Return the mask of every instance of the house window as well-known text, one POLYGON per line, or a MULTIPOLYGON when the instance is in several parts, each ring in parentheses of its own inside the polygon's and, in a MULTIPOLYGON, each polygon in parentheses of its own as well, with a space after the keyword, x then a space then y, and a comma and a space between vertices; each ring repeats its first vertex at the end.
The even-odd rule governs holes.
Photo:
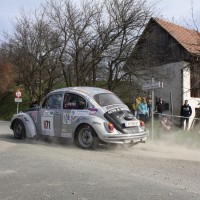
POLYGON ((191 66, 190 70, 191 76, 190 83, 191 81, 191 97, 200 97, 200 66, 196 65, 192 65, 194 66, 191 66))

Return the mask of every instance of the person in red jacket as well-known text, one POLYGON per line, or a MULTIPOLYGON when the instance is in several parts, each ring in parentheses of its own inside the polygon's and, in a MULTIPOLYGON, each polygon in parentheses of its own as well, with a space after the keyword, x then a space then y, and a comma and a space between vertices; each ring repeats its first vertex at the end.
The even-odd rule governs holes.
POLYGON ((188 101, 189 100, 185 100, 185 104, 181 106, 180 115, 181 117, 180 122, 180 126, 183 130, 184 128, 184 121, 186 121, 186 125, 185 130, 188 130, 189 118, 191 116, 192 112, 191 106, 189 106, 188 101))

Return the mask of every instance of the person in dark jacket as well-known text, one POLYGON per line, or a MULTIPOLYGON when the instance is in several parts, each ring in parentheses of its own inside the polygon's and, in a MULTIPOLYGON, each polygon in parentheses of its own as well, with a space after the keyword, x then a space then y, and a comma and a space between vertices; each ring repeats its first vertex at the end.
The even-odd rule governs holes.
POLYGON ((191 106, 189 106, 188 101, 189 100, 185 100, 185 104, 181 106, 180 115, 181 116, 180 123, 180 127, 184 129, 184 123, 186 120, 186 125, 185 130, 188 130, 189 117, 191 116, 192 112, 191 106))
POLYGON ((38 106, 38 102, 37 99, 33 98, 31 104, 30 103, 30 108, 34 108, 38 106))
POLYGON ((156 103, 156 107, 159 119, 160 119, 162 114, 163 114, 164 108, 164 102, 162 98, 163 97, 160 97, 158 102, 156 103))

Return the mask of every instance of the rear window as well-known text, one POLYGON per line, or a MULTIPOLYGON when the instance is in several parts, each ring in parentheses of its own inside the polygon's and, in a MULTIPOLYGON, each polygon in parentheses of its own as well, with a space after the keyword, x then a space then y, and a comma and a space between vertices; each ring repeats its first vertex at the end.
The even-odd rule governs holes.
POLYGON ((94 98, 99 105, 102 106, 106 106, 114 104, 123 104, 123 103, 115 94, 109 93, 103 93, 99 94, 96 94, 94 97, 94 98))

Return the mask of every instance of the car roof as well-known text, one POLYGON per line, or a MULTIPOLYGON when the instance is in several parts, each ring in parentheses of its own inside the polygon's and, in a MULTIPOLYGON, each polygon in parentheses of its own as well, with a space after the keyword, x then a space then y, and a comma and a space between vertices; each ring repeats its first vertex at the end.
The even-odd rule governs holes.
POLYGON ((49 93, 53 94, 51 93, 62 92, 71 92, 83 94, 88 96, 92 97, 97 94, 102 93, 113 93, 110 91, 102 88, 94 87, 79 86, 77 87, 67 87, 58 89, 51 92, 49 93))

